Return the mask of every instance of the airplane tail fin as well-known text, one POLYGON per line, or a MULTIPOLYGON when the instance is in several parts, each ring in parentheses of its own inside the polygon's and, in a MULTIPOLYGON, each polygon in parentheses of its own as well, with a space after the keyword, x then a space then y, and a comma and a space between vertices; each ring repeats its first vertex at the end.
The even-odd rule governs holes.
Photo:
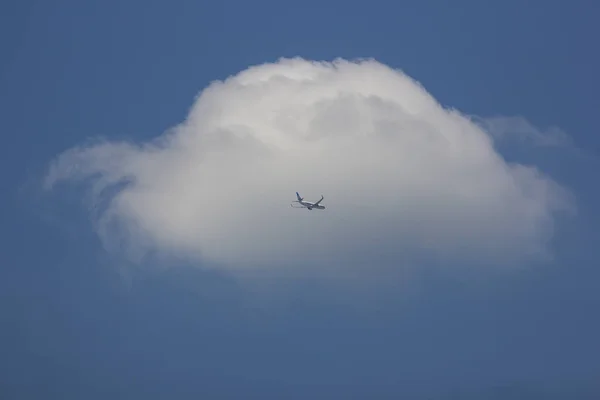
POLYGON ((303 199, 299 194, 297 191, 296 194, 298 201, 302 201, 303 199))

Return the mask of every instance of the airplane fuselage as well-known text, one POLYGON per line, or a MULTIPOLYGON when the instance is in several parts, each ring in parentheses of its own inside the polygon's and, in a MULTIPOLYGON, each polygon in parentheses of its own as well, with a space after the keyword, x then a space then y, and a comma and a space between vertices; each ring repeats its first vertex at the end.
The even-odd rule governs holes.
POLYGON ((322 210, 326 207, 318 204, 316 205, 313 203, 301 201, 299 203, 301 204, 310 210, 315 209, 317 209, 322 210))

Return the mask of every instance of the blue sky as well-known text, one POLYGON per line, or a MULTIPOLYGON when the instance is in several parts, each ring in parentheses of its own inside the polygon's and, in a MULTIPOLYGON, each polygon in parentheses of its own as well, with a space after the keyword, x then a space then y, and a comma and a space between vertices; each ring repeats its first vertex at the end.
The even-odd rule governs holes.
POLYGON ((110 6, 74 1, 36 2, 24 1, 3 5, 1 15, 0 100, 3 129, 2 261, 0 265, 1 321, 0 392, 3 398, 103 398, 110 396, 144 399, 200 396, 232 398, 389 397, 402 394, 443 398, 462 392, 465 398, 498 398, 505 391, 512 398, 547 398, 542 393, 600 395, 595 379, 600 371, 600 324, 596 316, 600 299, 595 282, 600 278, 597 248, 600 192, 595 184, 600 147, 595 118, 600 60, 596 50, 598 6, 591 1, 499 2, 492 6, 479 1, 343 2, 221 2, 120 2, 110 6), (184 119, 199 92, 213 80, 226 78, 253 65, 293 56, 315 60, 372 57, 417 79, 441 104, 483 117, 520 115, 542 130, 555 126, 565 131, 580 150, 513 145, 504 149, 506 158, 532 163, 572 190, 577 199, 577 218, 558 223, 552 247, 556 259, 549 265, 465 274, 421 266, 416 284, 408 289, 395 283, 357 293, 332 280, 290 278, 268 281, 259 296, 225 272, 182 265, 168 270, 143 268, 123 278, 91 228, 78 191, 49 196, 39 188, 50 161, 61 152, 94 136, 141 141, 155 137, 184 119))

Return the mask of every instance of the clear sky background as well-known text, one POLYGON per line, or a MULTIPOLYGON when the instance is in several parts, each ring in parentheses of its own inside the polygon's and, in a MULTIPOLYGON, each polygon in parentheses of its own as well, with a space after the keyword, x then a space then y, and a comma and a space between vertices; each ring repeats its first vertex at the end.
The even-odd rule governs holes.
POLYGON ((0 120, 2 124, 0 258, 0 398, 32 398, 191 398, 198 395, 216 398, 390 398, 396 395, 472 398, 598 398, 600 391, 599 249, 600 195, 597 177, 600 149, 597 123, 600 59, 597 49, 599 6, 595 1, 369 1, 225 1, 221 2, 153 1, 94 2, 89 1, 5 1, 0 7, 0 120), (257 296, 226 273, 188 266, 123 274, 101 247, 77 195, 46 196, 39 187, 50 161, 59 153, 94 136, 148 140, 183 120, 198 93, 213 80, 223 79, 252 65, 295 56, 315 60, 372 57, 417 79, 440 103, 477 116, 522 116, 543 131, 555 126, 563 130, 577 147, 542 148, 514 143, 504 149, 506 158, 534 163, 576 194, 578 210, 576 218, 558 226, 552 248, 556 259, 549 265, 471 276, 423 267, 416 286, 408 290, 391 285, 358 293, 342 289, 336 282, 305 278, 275 280, 257 296))

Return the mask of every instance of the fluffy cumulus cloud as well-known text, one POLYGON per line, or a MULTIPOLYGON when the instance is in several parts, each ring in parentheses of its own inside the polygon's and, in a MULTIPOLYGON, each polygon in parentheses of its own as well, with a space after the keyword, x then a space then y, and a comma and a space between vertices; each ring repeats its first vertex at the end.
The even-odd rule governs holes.
POLYGON ((100 142, 68 150, 53 162, 45 182, 49 189, 61 181, 87 181, 94 207, 94 227, 110 251, 123 251, 139 260, 147 254, 170 255, 237 269, 259 268, 310 268, 391 265, 429 259, 451 262, 510 263, 548 256, 557 213, 572 206, 566 190, 532 166, 508 164, 494 148, 494 137, 485 126, 455 110, 442 107, 422 86, 404 74, 372 60, 357 61, 313 62, 301 59, 282 59, 277 62, 251 67, 223 81, 214 82, 199 94, 185 121, 149 143, 100 142), (324 197, 324 211, 290 208, 297 191, 309 201, 324 197))

